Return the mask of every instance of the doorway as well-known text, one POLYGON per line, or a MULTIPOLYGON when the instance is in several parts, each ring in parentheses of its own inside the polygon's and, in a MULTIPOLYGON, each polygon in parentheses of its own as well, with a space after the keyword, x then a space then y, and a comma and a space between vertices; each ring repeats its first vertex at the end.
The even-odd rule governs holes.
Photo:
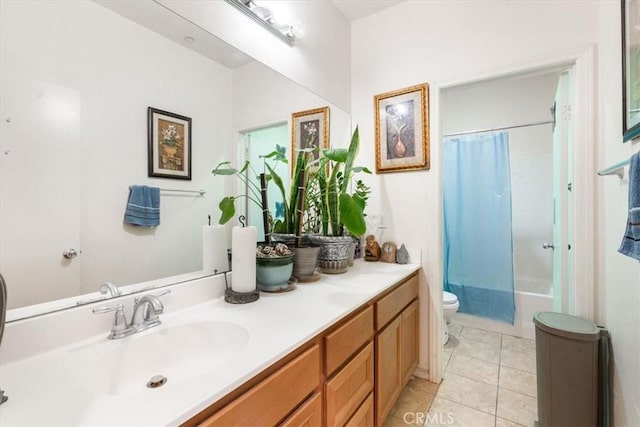
MULTIPOLYGON (((537 58, 509 67, 499 67, 480 75, 476 74, 447 81, 432 84, 432 105, 437 106, 440 118, 442 114, 442 94, 445 90, 459 86, 519 75, 524 75, 552 69, 571 68, 573 72, 573 109, 571 113, 573 124, 573 139, 576 143, 570 155, 573 168, 573 210, 580 215, 573 215, 572 239, 574 243, 571 249, 573 254, 572 281, 579 285, 575 291, 573 304, 576 315, 593 320, 594 316, 595 274, 595 240, 594 236, 595 216, 595 137, 594 120, 595 54, 593 45, 588 45, 537 58)), ((434 256, 426 259, 425 265, 431 272, 431 279, 428 283, 433 309, 429 313, 429 326, 422 336, 427 343, 423 350, 428 351, 428 374, 431 381, 440 382, 442 378, 442 324, 443 320, 442 297, 443 278, 442 259, 442 231, 436 231, 439 238, 429 247, 434 256)), ((438 175, 438 182, 442 183, 442 144, 432 144, 432 171, 438 175)), ((431 123, 431 139, 439 142, 444 134, 440 119, 431 123)), ((443 206, 441 196, 429 209, 430 216, 442 219, 443 206)))
MULTIPOLYGON (((247 179, 260 185, 255 174, 266 173, 262 157, 276 150, 284 150, 285 158, 290 158, 288 142, 289 136, 287 122, 276 124, 241 132, 241 139, 243 154, 242 164, 246 161, 250 162, 252 168, 247 169, 247 179)), ((248 225, 256 226, 258 242, 264 241, 264 231, 262 209, 256 204, 245 198, 245 209, 248 225)), ((275 185, 267 186, 268 210, 274 220, 284 216, 284 212, 279 191, 275 185)), ((289 188, 289 172, 287 164, 271 162, 272 166, 282 179, 284 188, 289 188)), ((248 189, 244 188, 245 194, 249 194, 248 189)))
POLYGON ((510 76, 448 88, 442 92, 443 132, 446 144, 443 159, 445 227, 448 219, 447 199, 459 198, 465 187, 475 198, 481 177, 499 166, 506 171, 506 181, 499 184, 510 189, 506 195, 487 188, 489 200, 482 209, 460 206, 455 209, 455 220, 460 221, 460 212, 470 211, 475 223, 496 214, 491 205, 507 203, 507 219, 511 222, 500 236, 491 234, 498 228, 474 228, 470 218, 456 227, 469 227, 468 234, 444 233, 444 245, 452 252, 452 262, 447 263, 449 253, 445 251, 444 281, 446 290, 457 294, 461 306, 458 320, 464 324, 530 338, 535 334, 531 319, 534 312, 552 310, 554 306, 565 307, 567 313, 574 311, 566 302, 571 301, 568 268, 572 254, 567 250, 569 231, 572 222, 568 215, 568 208, 571 204, 571 193, 561 192, 572 180, 567 159, 571 144, 571 68, 560 68, 510 76), (499 133, 504 137, 505 164, 497 164, 495 154, 490 155, 480 164, 473 159, 465 165, 455 164, 465 161, 464 151, 477 151, 473 157, 481 160, 484 149, 491 147, 486 139, 499 133), (500 295, 501 307, 496 307, 496 301, 483 301, 485 297, 500 295), (468 252, 473 240, 477 239, 477 256, 468 252), (501 270, 492 276, 486 269, 492 263, 501 270), (473 271, 473 259, 489 256, 473 271), (464 183, 461 169, 474 169, 464 183), (488 277, 501 277, 500 283, 488 281, 488 277), (458 154, 453 157, 446 154, 453 148, 458 154), (466 262, 456 265, 460 257, 467 257, 466 262), (503 251, 497 247, 498 241, 503 241, 503 251), (553 304, 556 298, 565 304, 553 304), (490 290, 499 285, 499 291, 490 290), (456 271, 462 267, 468 271, 456 271))

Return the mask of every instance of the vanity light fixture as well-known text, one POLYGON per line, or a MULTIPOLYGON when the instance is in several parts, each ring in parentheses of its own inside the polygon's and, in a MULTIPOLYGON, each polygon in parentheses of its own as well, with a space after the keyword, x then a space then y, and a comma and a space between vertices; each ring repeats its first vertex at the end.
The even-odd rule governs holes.
POLYGON ((266 7, 257 5, 254 0, 224 0, 229 4, 235 7, 261 25, 286 43, 292 47, 295 43, 296 37, 302 37, 304 33, 303 27, 300 23, 290 24, 281 23, 276 20, 272 11, 266 7))

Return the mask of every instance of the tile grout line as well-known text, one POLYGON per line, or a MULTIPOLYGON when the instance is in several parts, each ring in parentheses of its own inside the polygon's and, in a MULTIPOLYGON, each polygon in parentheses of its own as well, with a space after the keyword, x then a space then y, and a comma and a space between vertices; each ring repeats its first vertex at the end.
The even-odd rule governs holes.
POLYGON ((504 334, 500 334, 500 348, 498 360, 498 373, 496 393, 495 416, 494 423, 494 427, 497 427, 498 411, 498 403, 500 387, 501 362, 502 353, 502 349, 504 334))

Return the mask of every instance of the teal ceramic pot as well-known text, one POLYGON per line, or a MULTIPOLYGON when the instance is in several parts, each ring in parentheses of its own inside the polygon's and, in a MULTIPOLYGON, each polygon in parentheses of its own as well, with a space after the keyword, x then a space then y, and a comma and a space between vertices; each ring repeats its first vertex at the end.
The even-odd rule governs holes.
POLYGON ((259 287, 268 291, 275 291, 287 288, 289 285, 288 281, 292 274, 293 270, 293 262, 294 254, 277 257, 256 257, 256 277, 259 287))

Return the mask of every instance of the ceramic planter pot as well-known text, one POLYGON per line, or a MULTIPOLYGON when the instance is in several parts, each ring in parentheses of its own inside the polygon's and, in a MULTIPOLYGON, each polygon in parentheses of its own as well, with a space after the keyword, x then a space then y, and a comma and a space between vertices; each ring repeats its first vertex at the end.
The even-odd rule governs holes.
POLYGON ((300 248, 291 248, 291 251, 295 253, 293 267, 293 276, 302 281, 306 281, 305 279, 309 278, 314 275, 317 266, 320 247, 302 247, 300 248))
POLYGON ((311 240, 320 246, 318 258, 318 265, 323 273, 332 274, 337 274, 346 272, 348 268, 348 264, 351 251, 351 245, 353 242, 352 236, 310 236, 311 240))
POLYGON ((260 288, 269 291, 275 291, 287 288, 289 285, 288 281, 292 274, 293 270, 293 261, 294 255, 293 253, 289 255, 276 257, 256 257, 256 279, 260 288))

